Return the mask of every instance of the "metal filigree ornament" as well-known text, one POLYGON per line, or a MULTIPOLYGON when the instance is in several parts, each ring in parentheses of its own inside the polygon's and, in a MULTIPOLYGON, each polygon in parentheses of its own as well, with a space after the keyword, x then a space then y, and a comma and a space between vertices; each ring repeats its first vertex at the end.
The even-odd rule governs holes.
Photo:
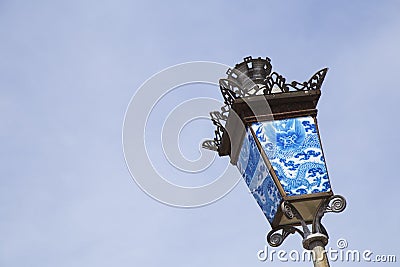
POLYGON ((296 232, 298 233, 303 237, 304 237, 304 233, 302 231, 295 227, 291 226, 281 226, 277 228, 270 231, 267 236, 267 240, 270 246, 275 247, 277 247, 281 245, 288 235, 293 234, 296 232), (277 232, 280 231, 281 231, 281 233, 277 232))
POLYGON ((313 221, 311 231, 308 226, 298 210, 292 204, 287 201, 282 202, 281 207, 284 215, 290 220, 295 218, 299 220, 302 230, 299 229, 294 226, 281 226, 275 229, 272 229, 267 235, 267 241, 270 246, 275 247, 280 246, 289 234, 299 233, 303 239, 303 244, 304 248, 309 249, 310 243, 318 239, 326 245, 328 241, 329 236, 324 226, 322 225, 321 220, 325 213, 329 212, 333 212, 338 213, 343 211, 346 207, 346 201, 344 197, 339 195, 334 195, 321 203, 315 216, 313 221), (281 234, 277 232, 282 230, 281 234))
MULTIPOLYGON (((296 81, 289 83, 286 82, 286 78, 276 72, 272 72, 272 68, 271 61, 268 57, 264 59, 260 57, 253 59, 251 56, 244 58, 244 61, 236 65, 235 68, 227 70, 227 78, 219 80, 220 90, 224 100, 225 106, 221 107, 221 113, 225 123, 230 110, 236 99, 246 97, 261 95, 268 95, 285 92, 293 91, 316 90, 320 89, 328 69, 324 68, 313 75, 310 80, 301 83, 296 81)), ((221 123, 216 126, 215 136, 213 140, 208 140, 204 141, 202 147, 209 150, 219 151, 224 130, 224 123, 221 123)), ((211 117, 214 123, 214 117, 212 114, 211 117)))

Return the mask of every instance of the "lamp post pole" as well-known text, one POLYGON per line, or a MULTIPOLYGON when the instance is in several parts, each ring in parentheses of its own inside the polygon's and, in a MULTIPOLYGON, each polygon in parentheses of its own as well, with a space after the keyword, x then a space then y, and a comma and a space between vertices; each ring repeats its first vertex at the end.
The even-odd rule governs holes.
POLYGON ((303 240, 303 247, 308 250, 312 250, 312 256, 314 267, 330 267, 327 257, 325 249, 325 246, 328 241, 328 239, 325 235, 321 234, 313 234, 306 238, 308 239, 303 240))

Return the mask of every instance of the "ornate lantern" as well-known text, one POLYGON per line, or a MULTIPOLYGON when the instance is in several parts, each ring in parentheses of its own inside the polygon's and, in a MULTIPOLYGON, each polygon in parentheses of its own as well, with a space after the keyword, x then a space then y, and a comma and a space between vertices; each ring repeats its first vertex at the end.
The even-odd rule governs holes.
POLYGON ((279 246, 289 234, 297 232, 303 237, 303 247, 315 251, 323 249, 328 241, 328 235, 320 221, 325 212, 339 212, 345 209, 346 203, 344 198, 333 193, 326 165, 317 123, 317 103, 321 94, 320 89, 328 70, 324 68, 312 76, 310 80, 302 83, 296 82, 287 83, 285 78, 272 70, 270 59, 246 57, 244 61, 227 71, 227 77, 219 82, 225 105, 220 111, 211 112, 211 119, 217 128, 215 138, 204 142, 202 147, 217 151, 220 156, 229 155, 231 163, 236 165, 248 187, 273 229, 267 236, 268 243, 272 246, 279 246))

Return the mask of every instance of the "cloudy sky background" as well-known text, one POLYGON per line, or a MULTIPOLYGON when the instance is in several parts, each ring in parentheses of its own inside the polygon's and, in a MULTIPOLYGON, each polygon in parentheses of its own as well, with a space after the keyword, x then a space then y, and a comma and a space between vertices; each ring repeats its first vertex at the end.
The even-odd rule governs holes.
MULTIPOLYGON (((249 55, 271 58, 274 69, 291 80, 305 81, 320 68, 329 67, 320 102, 318 119, 331 180, 335 192, 346 196, 349 206, 343 214, 326 214, 324 221, 331 238, 330 244, 334 249, 337 238, 346 238, 350 249, 370 249, 376 254, 396 254, 399 261, 400 217, 397 206, 399 137, 398 108, 398 75, 400 67, 400 3, 396 1, 250 1, 243 2, 219 1, 180 2, 176 1, 4 1, 0 2, 0 178, 0 266, 260 266, 272 263, 258 262, 256 253, 265 246, 265 235, 271 228, 242 182, 223 199, 211 205, 196 209, 178 209, 161 204, 143 193, 130 176, 124 161, 121 136, 124 113, 131 98, 142 83, 152 75, 171 65, 196 60, 212 61, 233 65, 249 55)), ((150 126, 155 128, 150 137, 156 139, 149 149, 155 163, 165 173, 171 173, 171 180, 184 184, 191 179, 209 180, 210 175, 191 177, 187 174, 169 170, 157 141, 162 117, 179 102, 200 96, 220 98, 218 88, 209 85, 183 86, 167 96, 155 110, 150 126)), ((190 158, 196 158, 200 139, 212 135, 213 129, 206 121, 197 121, 183 130, 181 144, 183 152, 190 158)), ((300 236, 292 236, 285 241, 283 249, 301 249, 300 236)), ((363 264, 338 262, 331 265, 342 266, 363 264)), ((283 263, 287 266, 298 266, 312 263, 283 263)), ((389 266, 394 264, 376 264, 372 266, 389 266)))

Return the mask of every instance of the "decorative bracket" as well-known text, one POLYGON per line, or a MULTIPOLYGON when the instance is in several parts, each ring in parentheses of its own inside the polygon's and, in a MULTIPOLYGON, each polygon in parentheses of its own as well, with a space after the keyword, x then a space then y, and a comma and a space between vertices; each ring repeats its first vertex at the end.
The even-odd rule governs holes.
POLYGON ((289 219, 297 218, 300 222, 302 230, 299 229, 293 226, 286 225, 284 226, 280 226, 270 231, 267 236, 267 241, 271 247, 276 247, 281 245, 287 236, 296 232, 300 234, 303 239, 303 245, 306 249, 310 249, 310 240, 315 241, 317 236, 323 243, 327 243, 329 237, 327 232, 321 221, 325 213, 329 212, 333 212, 338 213, 343 211, 346 207, 346 201, 344 197, 339 195, 336 195, 324 200, 320 205, 313 220, 311 232, 310 230, 300 213, 289 201, 285 201, 281 203, 281 208, 285 216, 289 219), (281 230, 283 231, 280 233, 276 233, 281 230))
POLYGON ((294 234, 295 232, 299 233, 304 239, 304 234, 302 231, 295 227, 291 226, 281 226, 277 228, 270 231, 267 236, 267 240, 270 246, 275 247, 276 247, 280 246, 289 234, 294 234), (281 230, 283 231, 280 233, 277 232, 281 230))

